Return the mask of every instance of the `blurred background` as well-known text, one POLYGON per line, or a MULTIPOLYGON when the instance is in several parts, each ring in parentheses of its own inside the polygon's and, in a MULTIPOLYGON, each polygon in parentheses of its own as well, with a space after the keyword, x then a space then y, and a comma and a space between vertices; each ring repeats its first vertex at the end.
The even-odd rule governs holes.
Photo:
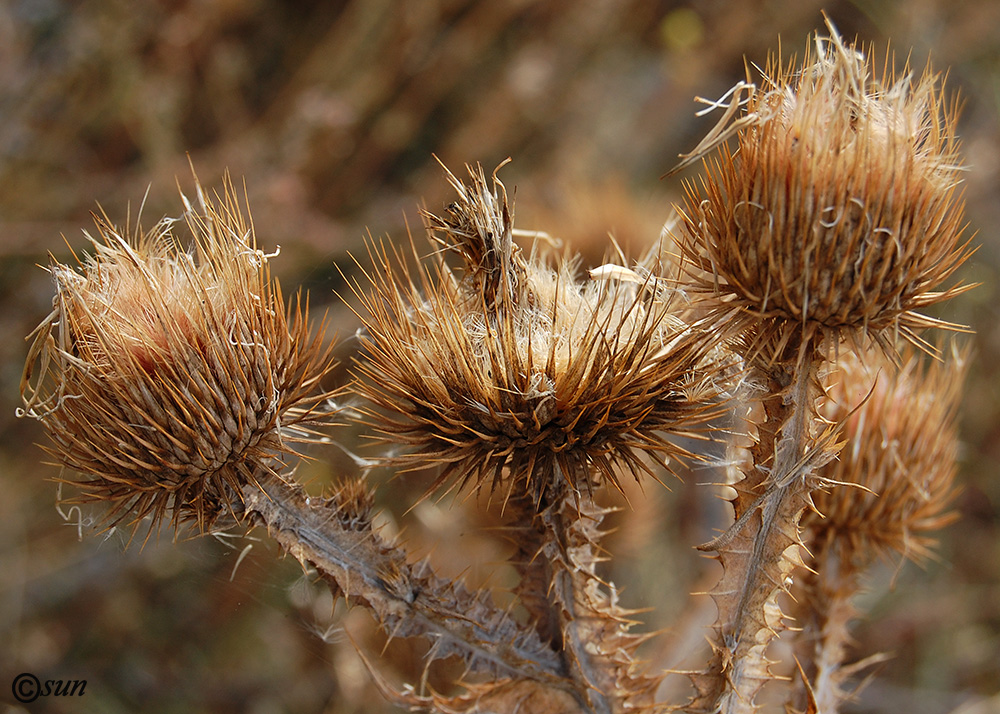
MULTIPOLYGON (((938 560, 921 568, 888 563, 870 576, 853 656, 890 653, 848 712, 1000 713, 1000 282, 1000 4, 992 0, 769 0, 676 2, 672 0, 343 0, 282 2, 278 0, 0 0, 0 701, 14 712, 394 712, 374 689, 351 641, 379 650, 365 613, 344 608, 258 531, 251 540, 236 537, 174 538, 169 533, 126 549, 127 534, 87 530, 97 512, 56 509, 58 468, 45 464, 39 424, 14 418, 27 335, 51 309, 52 285, 41 265, 81 249, 97 203, 117 223, 135 222, 141 204, 145 225, 182 211, 177 189, 192 191, 190 161, 206 186, 218 186, 224 170, 246 185, 260 244, 282 252, 270 265, 287 289, 304 286, 316 306, 329 309, 347 361, 357 321, 333 291, 349 295, 337 266, 349 273, 368 232, 402 242, 422 203, 435 210, 451 199, 435 154, 458 173, 465 161, 491 168, 510 156, 501 178, 516 194, 516 225, 562 237, 596 265, 613 234, 633 258, 655 241, 685 178, 659 179, 715 122, 695 115, 694 96, 717 98, 744 75, 744 61, 764 63, 770 50, 801 54, 808 33, 823 27, 823 10, 847 38, 860 37, 883 56, 889 38, 897 60, 948 71, 947 87, 965 102, 959 129, 967 159, 968 219, 980 248, 960 277, 982 285, 936 314, 974 327, 974 363, 963 408, 960 520, 943 535, 938 560), (14 706, 9 682, 22 671, 47 679, 87 680, 85 696, 14 706)), ((702 626, 712 619, 712 604, 688 593, 707 589, 716 575, 691 547, 708 539, 712 497, 698 472, 667 490, 650 486, 618 517, 611 577, 625 588, 625 605, 652 608, 646 623, 666 632, 649 656, 667 666, 698 666, 705 648, 702 626)), ((500 545, 481 535, 473 507, 429 502, 403 517, 423 486, 394 480, 378 491, 387 530, 402 530, 412 546, 472 580, 504 585, 490 564, 505 557, 500 545)), ((300 471, 315 491, 356 467, 333 446, 300 471)), ((401 643, 386 652, 392 684, 420 677, 420 651, 401 643)), ((665 686, 677 702, 686 681, 679 675, 665 686)), ((443 684, 456 674, 445 662, 432 676, 443 684)), ((357 436, 346 429, 337 438, 354 449, 357 436)))

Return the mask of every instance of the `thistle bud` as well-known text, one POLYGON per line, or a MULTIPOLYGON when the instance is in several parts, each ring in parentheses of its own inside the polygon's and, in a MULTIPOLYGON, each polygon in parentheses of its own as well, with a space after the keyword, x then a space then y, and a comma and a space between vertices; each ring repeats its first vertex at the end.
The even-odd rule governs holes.
POLYGON ((799 68, 772 58, 760 87, 741 82, 734 90, 726 120, 732 123, 716 132, 705 150, 722 143, 716 158, 706 161, 706 175, 699 185, 687 185, 683 249, 698 271, 702 288, 718 296, 718 312, 734 316, 737 328, 753 328, 757 348, 770 343, 770 357, 780 354, 783 346, 863 333, 890 348, 897 332, 917 343, 916 330, 934 322, 915 312, 952 296, 963 288, 935 291, 970 254, 962 238, 963 202, 959 190, 955 105, 946 102, 937 76, 928 71, 915 81, 907 68, 899 78, 889 70, 874 78, 872 62, 853 45, 845 45, 832 26, 830 37, 816 37, 799 68), (735 132, 735 147, 721 142, 735 132), (743 102, 743 116, 733 120, 737 106, 743 102))
POLYGON ((321 333, 311 337, 307 310, 298 299, 286 309, 278 284, 270 278, 266 254, 257 248, 251 224, 243 216, 232 185, 227 181, 224 195, 213 202, 198 189, 198 210, 186 202, 185 221, 164 219, 149 232, 130 237, 112 227, 105 218, 96 218, 98 239, 90 238, 95 252, 73 267, 54 261, 49 270, 55 282, 54 310, 36 329, 21 384, 24 407, 20 414, 41 420, 53 443, 46 450, 61 464, 78 474, 83 499, 108 502, 110 523, 152 516, 154 524, 169 513, 176 524, 191 520, 204 529, 232 505, 242 486, 275 467, 277 456, 290 452, 292 443, 311 440, 309 425, 322 418, 325 397, 319 382, 332 364, 321 333), (174 232, 180 223, 192 233, 192 249, 186 252, 174 232))

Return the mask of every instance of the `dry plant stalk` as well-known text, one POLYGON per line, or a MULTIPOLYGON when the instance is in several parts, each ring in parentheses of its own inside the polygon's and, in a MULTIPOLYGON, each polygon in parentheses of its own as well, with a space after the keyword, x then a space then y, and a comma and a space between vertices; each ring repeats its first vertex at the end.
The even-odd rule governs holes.
POLYGON ((554 269, 537 257, 525 258, 513 242, 512 211, 502 182, 470 167, 468 185, 448 174, 460 197, 442 217, 426 214, 428 230, 438 243, 462 256, 462 272, 459 276, 440 259, 411 273, 402 261, 376 251, 371 296, 359 284, 355 289, 365 307, 366 345, 357 390, 380 410, 369 413, 373 427, 389 441, 408 443, 410 452, 393 460, 403 468, 440 464, 439 486, 482 489, 500 501, 520 548, 515 564, 522 577, 515 591, 527 612, 529 626, 557 654, 558 670, 585 711, 612 712, 653 706, 658 677, 638 674, 633 652, 643 638, 629 633, 631 613, 619 606, 613 584, 601 582, 597 573, 603 512, 593 497, 602 484, 619 488, 622 475, 656 474, 641 454, 676 456, 682 453, 665 435, 689 432, 717 414, 712 336, 673 317, 656 279, 577 282, 568 264, 554 269))
POLYGON ((808 568, 796 582, 793 616, 801 630, 795 641, 805 677, 798 681, 792 704, 799 711, 835 712, 851 693, 842 686, 847 678, 870 663, 864 660, 847 665, 844 661, 850 640, 849 624, 856 614, 850 599, 860 590, 860 577, 878 558, 891 559, 894 555, 920 561, 931 557, 935 539, 933 534, 953 520, 956 514, 948 510, 955 495, 957 432, 956 415, 969 356, 954 351, 948 360, 924 365, 916 353, 908 352, 899 370, 879 353, 866 357, 846 354, 827 378, 827 398, 821 409, 824 418, 844 425, 845 450, 825 467, 823 475, 830 483, 846 484, 814 494, 814 508, 802 518, 803 540, 809 549, 808 568))
POLYGON ((953 108, 945 104, 935 75, 872 78, 870 63, 830 27, 798 65, 771 60, 761 88, 740 82, 720 124, 685 163, 712 152, 700 183, 689 183, 678 236, 683 270, 668 270, 658 256, 641 265, 603 265, 581 281, 574 261, 517 246, 513 205, 500 178, 470 166, 465 181, 445 171, 458 199, 439 214, 424 212, 432 256, 372 244, 363 277, 352 282, 364 335, 348 391, 365 403, 360 421, 390 449, 383 462, 404 472, 436 466, 439 475, 428 495, 465 491, 500 510, 514 543, 515 606, 499 607, 489 593, 440 576, 374 527, 369 486, 351 478, 325 498, 308 498, 285 463, 295 442, 316 441, 336 411, 323 381, 333 367, 321 326, 313 332, 301 299, 287 308, 229 181, 220 197, 184 201, 193 250, 182 249, 172 220, 129 238, 99 218, 95 253, 76 269, 54 262, 55 309, 35 331, 22 382, 23 414, 41 420, 51 438, 50 455, 77 474, 83 498, 109 503, 108 522, 192 522, 203 531, 227 514, 266 527, 286 551, 315 569, 335 592, 368 609, 389 636, 423 638, 431 645, 427 661, 457 656, 466 666, 464 693, 396 690, 375 674, 386 696, 409 709, 446 712, 755 712, 763 685, 776 683, 767 648, 790 617, 801 676, 784 695, 789 710, 834 713, 845 696, 847 627, 858 574, 881 552, 926 556, 934 530, 947 523, 955 460, 954 417, 962 370, 957 356, 925 370, 897 338, 933 352, 920 331, 942 324, 916 312, 965 289, 937 290, 970 254, 963 240, 953 108), (671 461, 699 458, 680 446, 677 437, 709 438, 723 415, 735 410, 745 426, 744 445, 732 445, 734 525, 703 547, 723 564, 708 665, 691 676, 695 691, 688 703, 662 702, 656 691, 667 673, 638 657, 645 636, 603 572, 601 489, 623 491, 624 479, 659 479, 671 461), (885 381, 874 383, 860 366, 871 345, 885 381), (795 611, 782 614, 778 596, 794 589, 795 611), (679 294, 700 296, 693 307, 673 298, 679 294))
POLYGON ((898 80, 887 69, 879 80, 872 76, 871 62, 854 45, 846 45, 830 25, 830 37, 816 37, 800 67, 774 58, 765 71, 763 88, 751 87, 744 111, 735 128, 735 149, 724 143, 707 163, 700 185, 688 184, 681 249, 690 262, 693 284, 709 297, 708 320, 733 335, 761 414, 743 475, 734 485, 735 524, 703 549, 716 555, 726 574, 712 593, 719 610, 709 668, 693 676, 697 693, 688 708, 693 711, 754 712, 757 693, 773 676, 765 650, 783 625, 777 597, 787 590, 801 557, 799 520, 817 489, 837 486, 822 470, 840 450, 839 424, 821 419, 816 405, 823 392, 818 378, 829 356, 847 348, 861 354, 872 343, 887 354, 895 354, 897 335, 931 352, 918 330, 941 323, 916 312, 963 291, 962 286, 936 291, 969 255, 961 236, 963 223, 954 133, 955 111, 944 102, 936 77, 928 72, 914 83, 908 71, 898 80))

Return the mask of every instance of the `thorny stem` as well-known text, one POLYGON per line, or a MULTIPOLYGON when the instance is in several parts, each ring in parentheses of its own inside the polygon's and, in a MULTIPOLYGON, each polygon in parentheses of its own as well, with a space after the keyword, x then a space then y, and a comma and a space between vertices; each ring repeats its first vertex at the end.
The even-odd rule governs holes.
POLYGON ((347 597, 367 605, 390 636, 425 636, 432 644, 432 658, 454 654, 463 658, 470 671, 486 672, 494 676, 538 681, 563 690, 573 685, 560 675, 561 663, 548 646, 531 630, 520 625, 482 593, 471 593, 458 583, 435 576, 426 562, 409 563, 399 545, 383 540, 368 520, 358 521, 338 512, 336 502, 308 498, 300 487, 266 475, 241 491, 245 512, 267 529, 283 548, 301 562, 312 566, 347 597))
POLYGON ((597 586, 595 544, 587 535, 596 530, 602 516, 593 503, 590 493, 567 493, 561 503, 543 512, 542 521, 553 542, 546 550, 550 560, 556 559, 560 565, 553 568, 552 595, 560 610, 562 638, 562 656, 579 692, 586 692, 588 707, 596 714, 610 714, 614 710, 605 693, 614 690, 614 673, 609 671, 609 662, 601 660, 593 648, 593 627, 602 615, 595 611, 593 600, 597 586))
POLYGON ((544 551, 548 533, 539 528, 535 500, 526 492, 510 498, 505 505, 504 511, 512 525, 508 526, 516 550, 511 560, 519 576, 516 592, 520 602, 527 612, 529 619, 541 638, 557 651, 561 650, 563 645, 559 614, 550 597, 553 579, 553 564, 544 551))
POLYGON ((802 630, 797 642, 797 658, 802 669, 802 677, 798 677, 790 700, 793 711, 808 711, 810 706, 818 714, 836 714, 846 695, 840 685, 855 669, 855 665, 843 666, 845 651, 850 640, 848 625, 857 612, 850 601, 858 586, 858 573, 850 562, 845 562, 844 551, 835 539, 820 544, 811 566, 812 570, 803 577, 801 585, 802 597, 795 608, 795 616, 802 630))
POLYGON ((817 443, 811 432, 810 426, 816 418, 813 384, 818 364, 814 361, 796 365, 793 370, 794 376, 787 399, 791 411, 787 425, 781 429, 781 435, 776 448, 776 460, 771 482, 775 486, 785 488, 798 483, 804 484, 815 469, 820 465, 817 460, 824 457, 819 453, 817 443))
POLYGON ((527 531, 519 548, 521 555, 527 555, 530 548, 536 549, 520 568, 522 579, 516 591, 529 613, 537 631, 549 641, 567 679, 573 683, 573 695, 582 710, 594 714, 613 714, 629 710, 639 710, 651 704, 658 679, 634 673, 632 654, 643 638, 627 632, 633 623, 628 617, 630 613, 617 605, 614 586, 601 580, 597 574, 597 563, 601 561, 599 541, 601 536, 600 525, 607 511, 594 502, 592 489, 575 490, 563 481, 549 486, 538 503, 522 496, 514 506, 514 517, 527 531))
POLYGON ((800 545, 797 523, 809 500, 810 474, 833 454, 817 445, 809 429, 814 416, 812 385, 816 365, 812 361, 756 368, 759 374, 780 389, 771 390, 763 405, 767 421, 760 426, 758 443, 751 449, 753 463, 743 482, 734 485, 739 493, 733 502, 737 521, 723 534, 700 549, 717 552, 726 572, 713 594, 719 610, 714 657, 706 674, 694 677, 698 692, 690 707, 695 710, 721 711, 728 714, 757 711, 754 700, 759 690, 771 677, 765 651, 781 626, 781 616, 776 597, 787 588, 786 580, 799 558, 792 548, 800 545))

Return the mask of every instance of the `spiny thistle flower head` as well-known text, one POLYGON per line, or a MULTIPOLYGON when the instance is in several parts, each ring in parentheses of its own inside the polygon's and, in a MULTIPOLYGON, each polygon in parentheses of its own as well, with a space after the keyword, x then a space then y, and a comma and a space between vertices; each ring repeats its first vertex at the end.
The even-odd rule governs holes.
POLYGON ((901 368, 877 353, 864 360, 846 355, 829 376, 823 417, 844 424, 844 446, 838 459, 827 464, 821 475, 834 486, 814 494, 815 512, 806 512, 802 524, 810 549, 834 539, 857 566, 865 566, 876 557, 894 552, 916 559, 928 557, 935 542, 934 533, 955 519, 949 508, 956 493, 957 426, 956 417, 968 357, 955 352, 947 359, 924 365, 918 354, 908 353, 901 368))
POLYGON ((275 458, 289 451, 292 443, 314 438, 309 426, 323 417, 325 397, 319 382, 332 364, 320 334, 310 336, 307 311, 298 299, 287 311, 278 285, 270 277, 266 254, 257 248, 251 224, 244 218, 234 188, 227 179, 224 195, 210 201, 198 185, 198 209, 186 201, 185 220, 164 219, 150 231, 127 237, 102 217, 96 219, 98 239, 91 238, 94 252, 75 267, 54 262, 49 269, 56 285, 53 312, 37 327, 22 381, 23 414, 41 420, 53 443, 46 449, 59 463, 79 474, 82 498, 109 503, 109 522, 152 516, 154 524, 165 515, 206 528, 262 469, 271 470, 275 458), (186 251, 175 234, 178 224, 186 225, 192 235, 192 250, 186 251))
POLYGON ((594 281, 578 282, 568 261, 553 267, 535 253, 527 259, 513 240, 512 209, 502 182, 470 167, 467 184, 447 173, 459 197, 441 216, 424 215, 431 239, 463 259, 462 270, 452 270, 441 254, 410 269, 404 259, 383 249, 372 251, 371 292, 355 286, 366 311, 366 358, 359 363, 359 389, 377 408, 371 415, 386 442, 411 447, 399 459, 411 467, 441 466, 439 484, 505 487, 505 497, 526 491, 540 503, 551 488, 589 489, 601 479, 618 486, 620 473, 652 472, 641 453, 682 454, 663 435, 690 431, 711 418, 713 397, 712 339, 673 317, 655 279, 624 268, 607 266, 594 281))
POLYGON ((815 36, 815 48, 808 47, 800 67, 773 57, 764 73, 763 87, 742 82, 734 88, 725 118, 689 160, 720 147, 699 184, 687 185, 682 245, 704 290, 715 295, 719 313, 735 317, 735 326, 753 331, 754 345, 775 359, 786 347, 819 342, 822 338, 866 335, 890 350, 898 333, 919 344, 918 329, 939 323, 916 312, 955 295, 962 287, 936 291, 970 254, 963 238, 963 202, 958 187, 961 168, 957 155, 956 104, 946 102, 938 76, 928 70, 915 81, 908 68, 898 77, 887 67, 877 79, 872 61, 853 44, 845 44, 831 25, 829 37, 815 36), (726 140, 736 133, 735 147, 726 140))

